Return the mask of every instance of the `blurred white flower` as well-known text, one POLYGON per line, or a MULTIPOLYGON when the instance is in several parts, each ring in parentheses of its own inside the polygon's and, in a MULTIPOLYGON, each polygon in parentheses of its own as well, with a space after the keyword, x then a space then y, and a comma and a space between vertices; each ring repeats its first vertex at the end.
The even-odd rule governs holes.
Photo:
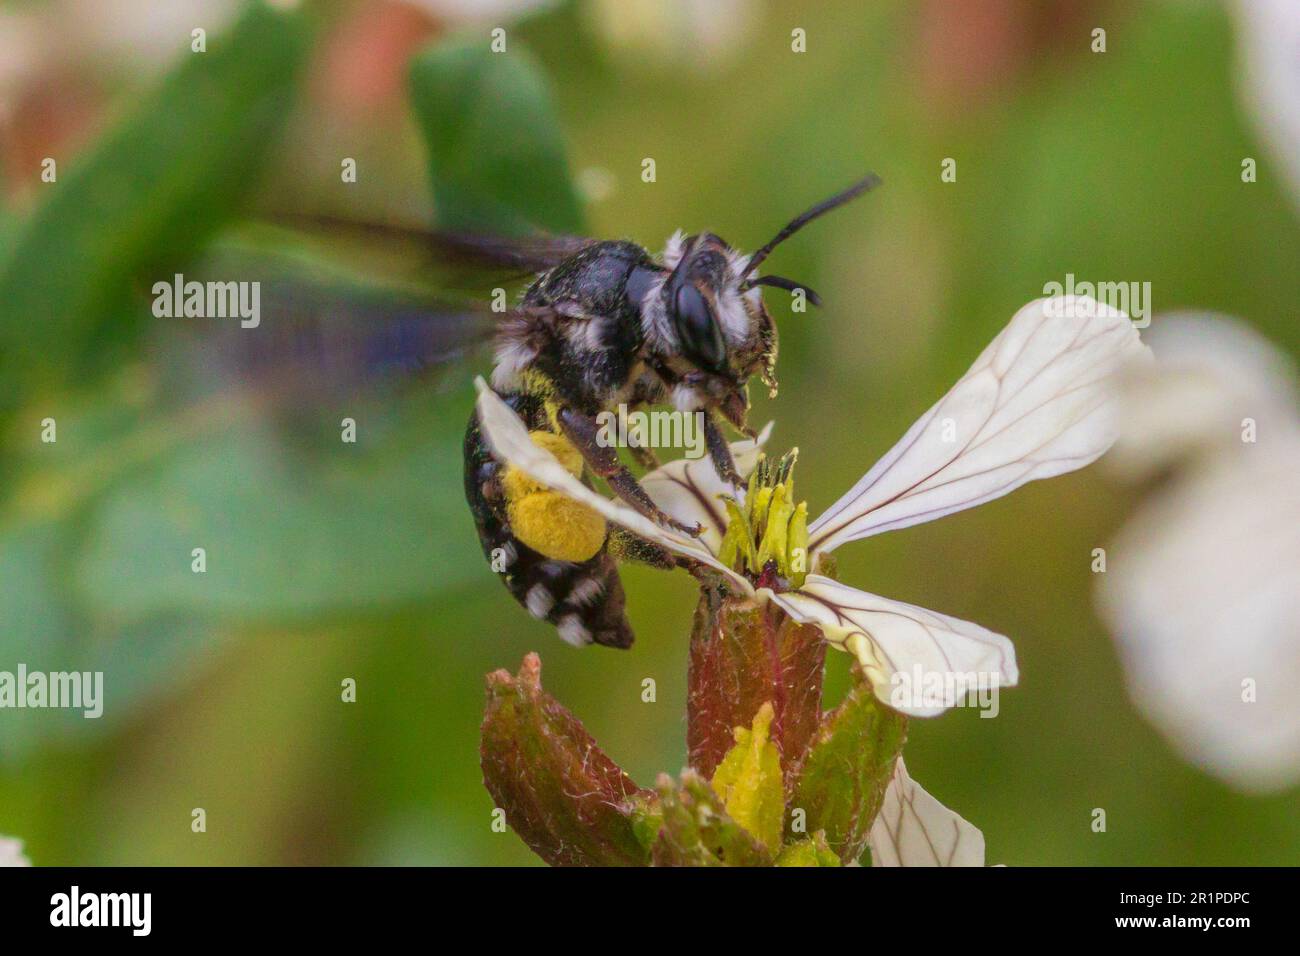
POLYGON ((753 0, 586 0, 586 15, 594 30, 613 51, 661 65, 681 66, 703 72, 719 68, 741 48, 757 16, 753 0))
POLYGON ((1149 337, 1157 362, 1129 378, 1125 392, 1126 424, 1112 460, 1127 475, 1163 474, 1166 478, 1141 505, 1108 549, 1108 571, 1098 579, 1099 607, 1118 643, 1134 702, 1186 759, 1242 790, 1271 791, 1300 781, 1300 561, 1300 422, 1297 414, 1293 378, 1284 359, 1254 332, 1228 318, 1184 315, 1157 318, 1149 337))
MULTIPOLYGON (((784 474, 768 487, 751 489, 762 515, 750 543, 736 541, 747 514, 742 492, 723 483, 708 459, 674 461, 646 475, 641 484, 656 506, 680 524, 702 528, 699 538, 662 527, 624 503, 598 495, 531 439, 524 423, 480 378, 478 412, 482 429, 497 458, 544 486, 566 495, 634 533, 726 575, 739 593, 773 603, 795 620, 819 626, 830 645, 856 655, 881 702, 916 717, 936 715, 974 691, 1014 685, 1018 678, 1013 645, 1006 637, 969 622, 859 590, 816 572, 819 557, 847 542, 920 523, 998 498, 1027 482, 1068 472, 1089 464, 1109 448, 1116 433, 1114 373, 1146 351, 1125 315, 1088 299, 1039 299, 1020 309, 969 370, 858 483, 810 525, 784 474), (945 698, 898 698, 893 692, 916 674, 944 677, 945 698)), ((743 472, 754 468, 759 456, 754 442, 736 445, 737 466, 743 472)))
POLYGON ((874 867, 982 867, 985 863, 985 840, 980 830, 943 805, 910 777, 900 756, 869 836, 869 846, 874 867))
POLYGON ((1142 479, 1179 463, 1189 463, 1221 452, 1241 449, 1240 423, 1248 417, 1257 422, 1261 430, 1275 434, 1294 427, 1296 402, 1293 368, 1265 338, 1234 319, 1202 313, 1165 314, 1146 341, 1157 349, 1158 362, 1135 369, 1133 379, 1125 384, 1124 425, 1106 463, 1127 477, 1142 479))
POLYGON ((125 69, 147 74, 189 49, 192 29, 203 28, 212 36, 229 23, 240 8, 239 0, 170 0, 166 3, 153 3, 148 0, 51 0, 47 2, 0 10, 0 115, 8 111, 25 87, 41 82, 51 70, 125 69))
POLYGON ((1258 129, 1283 173, 1296 203, 1300 206, 1300 4, 1294 0, 1236 0, 1235 7, 1238 32, 1238 51, 1244 82, 1242 94, 1254 116, 1258 129))
POLYGON ((443 21, 464 22, 481 21, 496 18, 507 18, 517 16, 556 5, 557 0, 401 0, 409 5, 416 7, 443 21))
POLYGON ((0 836, 0 867, 31 867, 31 862, 23 853, 23 842, 18 839, 0 836))

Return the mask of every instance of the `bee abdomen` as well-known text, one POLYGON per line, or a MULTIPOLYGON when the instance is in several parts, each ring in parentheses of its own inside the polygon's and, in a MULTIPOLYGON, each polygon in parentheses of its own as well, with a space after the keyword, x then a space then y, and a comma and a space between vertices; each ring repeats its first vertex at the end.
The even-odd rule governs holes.
POLYGON ((561 638, 576 646, 594 643, 623 648, 630 646, 634 637, 625 613, 625 597, 615 561, 603 548, 595 557, 580 563, 563 562, 533 554, 539 560, 534 563, 521 559, 519 572, 507 577, 507 585, 516 598, 535 617, 546 620, 555 626, 561 638))
MULTIPOLYGON (((476 414, 470 420, 465 441, 465 489, 486 558, 518 602, 535 617, 553 624, 562 639, 577 646, 594 643, 623 648, 631 646, 634 636, 625 613, 625 597, 616 561, 608 552, 608 534, 595 554, 583 561, 569 561, 546 556, 520 541, 511 531, 508 503, 501 483, 505 467, 493 457, 482 436, 476 414)), ((542 423, 531 399, 525 395, 505 395, 506 399, 532 428, 542 423)))

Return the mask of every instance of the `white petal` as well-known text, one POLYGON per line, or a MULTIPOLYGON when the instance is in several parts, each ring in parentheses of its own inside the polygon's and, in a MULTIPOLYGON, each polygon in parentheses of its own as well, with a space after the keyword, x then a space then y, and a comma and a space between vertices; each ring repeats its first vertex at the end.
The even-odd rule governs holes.
POLYGON ((854 654, 870 679, 877 698, 890 707, 913 716, 935 716, 976 690, 991 692, 995 688, 1015 685, 1019 678, 1013 645, 1007 638, 969 622, 851 588, 832 579, 814 573, 799 590, 780 594, 762 591, 797 620, 821 626, 831 644, 854 654))
MULTIPOLYGON (((642 486, 661 509, 684 524, 701 524, 704 529, 699 541, 716 555, 726 526, 726 511, 717 496, 736 492, 717 475, 710 456, 697 459, 677 459, 650 472, 641 479, 642 486)), ((729 445, 741 478, 747 477, 757 463, 761 449, 770 435, 772 427, 770 421, 755 440, 746 439, 729 445)))
POLYGON ((829 551, 847 541, 923 522, 997 498, 1032 480, 1053 476, 1085 466, 1107 451, 1115 437, 1115 373, 1122 364, 1147 352, 1130 321, 1120 312, 1089 299, 1067 296, 1033 301, 1018 312, 953 388, 845 495, 810 526, 811 551, 829 551))
POLYGON ((497 457, 549 488, 588 506, 613 522, 676 553, 696 560, 724 573, 747 593, 753 590, 746 580, 719 562, 703 544, 687 535, 663 528, 620 501, 609 499, 595 492, 569 473, 550 453, 534 444, 523 421, 479 376, 474 380, 479 393, 477 409, 482 432, 497 457))
POLYGON ((1231 458, 1227 452, 1144 504, 1108 549, 1108 572, 1097 577, 1102 613, 1119 645, 1133 701, 1185 758, 1243 791, 1276 791, 1300 782, 1300 521, 1300 433, 1293 432, 1251 444, 1239 443, 1231 458))
POLYGON ((907 774, 903 761, 899 758, 879 812, 870 832, 869 841, 873 866, 934 867, 985 866, 985 842, 980 830, 940 803, 907 774))

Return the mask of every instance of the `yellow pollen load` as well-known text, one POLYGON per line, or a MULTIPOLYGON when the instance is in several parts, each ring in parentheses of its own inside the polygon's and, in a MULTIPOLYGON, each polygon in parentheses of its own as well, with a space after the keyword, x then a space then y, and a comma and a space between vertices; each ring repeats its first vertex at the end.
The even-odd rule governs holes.
MULTIPOLYGON (((606 536, 606 521, 599 513, 559 493, 550 490, 513 466, 507 466, 503 482, 512 534, 522 543, 549 558, 575 562, 588 560, 600 551, 606 536)), ((583 461, 580 452, 563 436, 540 430, 529 433, 533 443, 551 453, 574 477, 582 477, 583 461)))

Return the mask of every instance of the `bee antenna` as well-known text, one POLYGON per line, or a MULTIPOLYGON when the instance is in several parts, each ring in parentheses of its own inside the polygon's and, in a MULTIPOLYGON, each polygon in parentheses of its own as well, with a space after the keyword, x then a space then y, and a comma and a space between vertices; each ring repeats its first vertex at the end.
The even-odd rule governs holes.
POLYGON ((793 219, 770 240, 750 257, 741 276, 743 278, 753 272, 777 246, 810 222, 824 214, 846 203, 881 183, 880 179, 874 172, 870 174, 842 191, 815 205, 793 219))
POLYGON ((743 284, 742 288, 749 288, 755 286, 769 286, 779 288, 788 291, 803 290, 809 302, 815 306, 822 306, 822 301, 819 295, 810 287, 805 284, 781 276, 768 274, 756 277, 743 284))

